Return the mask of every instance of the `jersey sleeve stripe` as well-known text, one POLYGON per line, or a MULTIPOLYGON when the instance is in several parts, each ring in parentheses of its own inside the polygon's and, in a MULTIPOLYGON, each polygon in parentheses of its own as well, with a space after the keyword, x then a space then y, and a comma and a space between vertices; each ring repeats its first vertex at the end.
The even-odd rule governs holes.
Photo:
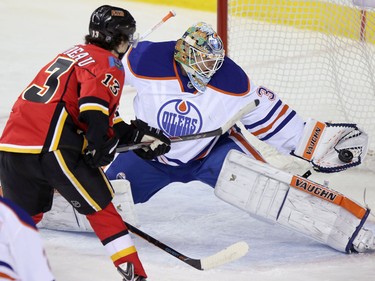
POLYGON ((265 133, 270 130, 278 120, 284 116, 288 110, 289 106, 288 105, 284 105, 284 106, 275 119, 267 126, 257 131, 251 133, 254 134, 252 135, 258 136, 265 133))
POLYGON ((269 120, 271 119, 271 118, 280 107, 282 104, 281 100, 279 100, 267 115, 266 117, 262 119, 257 122, 250 125, 245 125, 245 128, 249 130, 250 130, 261 125, 265 123, 269 120))
MULTIPOLYGON (((12 269, 11 265, 9 265, 9 264, 5 262, 0 260, 0 267, 5 267, 13 271, 13 267, 12 269)), ((1 274, 0 276, 1 278, 1 274)))
POLYGON ((277 126, 275 130, 271 133, 262 138, 260 138, 260 140, 264 141, 269 139, 279 132, 296 114, 296 113, 297 112, 293 111, 279 124, 281 125, 277 126))

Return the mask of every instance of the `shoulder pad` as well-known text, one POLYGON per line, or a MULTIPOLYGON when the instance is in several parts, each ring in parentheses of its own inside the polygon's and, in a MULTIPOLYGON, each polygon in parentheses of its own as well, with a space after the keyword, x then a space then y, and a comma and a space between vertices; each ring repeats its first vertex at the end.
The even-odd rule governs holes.
POLYGON ((250 92, 250 82, 249 78, 243 69, 228 57, 225 57, 224 62, 222 66, 213 76, 208 86, 208 87, 212 87, 221 92, 234 95, 244 95, 250 92))
POLYGON ((174 51, 175 41, 161 42, 156 43, 148 41, 143 41, 138 44, 137 48, 131 49, 130 53, 128 56, 128 61, 127 61, 129 69, 137 76, 142 76, 152 78, 171 77, 175 77, 175 72, 173 66, 173 57, 174 51))

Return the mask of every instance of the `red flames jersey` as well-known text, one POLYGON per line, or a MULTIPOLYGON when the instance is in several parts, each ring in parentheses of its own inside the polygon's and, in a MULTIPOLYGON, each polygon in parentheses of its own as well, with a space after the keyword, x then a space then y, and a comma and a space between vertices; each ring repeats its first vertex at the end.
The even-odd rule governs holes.
POLYGON ((40 71, 34 79, 18 98, 12 109, 11 113, 0 140, 0 150, 24 153, 39 153, 43 151, 53 151, 60 147, 76 145, 82 143, 71 141, 81 132, 85 132, 87 128, 85 124, 79 121, 78 117, 81 112, 88 110, 97 110, 109 116, 109 126, 112 127, 115 113, 118 107, 119 101, 124 80, 124 72, 122 63, 111 52, 93 45, 77 45, 72 48, 60 54, 44 67, 40 71))

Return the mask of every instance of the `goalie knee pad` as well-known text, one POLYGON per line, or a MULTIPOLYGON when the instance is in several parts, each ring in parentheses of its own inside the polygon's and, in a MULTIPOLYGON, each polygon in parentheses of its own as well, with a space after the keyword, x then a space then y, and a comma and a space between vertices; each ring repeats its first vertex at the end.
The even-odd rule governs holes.
POLYGON ((372 233, 363 227, 366 221, 370 211, 341 194, 333 190, 304 178, 290 174, 266 164, 252 159, 237 151, 230 151, 225 160, 215 188, 215 194, 221 199, 243 210, 251 215, 264 220, 275 223, 300 233, 342 252, 363 251, 374 249, 374 239, 372 233))

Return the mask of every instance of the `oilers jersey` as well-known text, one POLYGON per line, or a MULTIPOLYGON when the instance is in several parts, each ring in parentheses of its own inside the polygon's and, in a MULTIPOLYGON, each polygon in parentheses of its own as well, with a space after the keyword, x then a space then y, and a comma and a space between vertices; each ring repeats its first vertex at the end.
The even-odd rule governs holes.
POLYGON ((12 202, 0 196, 0 280, 19 280, 42 281, 52 281, 54 278, 48 264, 44 251, 43 244, 37 229, 30 216, 23 210, 12 202))
MULTIPOLYGON (((265 87, 255 85, 241 68, 227 56, 222 66, 213 76, 204 93, 197 92, 186 75, 184 76, 178 64, 173 58, 175 41, 161 42, 156 43, 145 41, 139 43, 137 47, 130 50, 123 60, 126 75, 125 83, 136 88, 137 92, 134 101, 134 109, 136 117, 145 121, 151 126, 162 129, 169 136, 180 136, 214 130, 220 127, 245 105, 255 99, 259 99, 260 103, 258 107, 246 115, 240 120, 251 133, 261 140, 275 147, 282 153, 289 153, 294 149, 300 138, 304 124, 302 118, 286 104, 281 101, 278 95, 265 87)), ((178 166, 198 158, 206 156, 217 141, 218 137, 172 143, 172 148, 169 153, 158 157, 157 161, 174 166, 178 166)))

